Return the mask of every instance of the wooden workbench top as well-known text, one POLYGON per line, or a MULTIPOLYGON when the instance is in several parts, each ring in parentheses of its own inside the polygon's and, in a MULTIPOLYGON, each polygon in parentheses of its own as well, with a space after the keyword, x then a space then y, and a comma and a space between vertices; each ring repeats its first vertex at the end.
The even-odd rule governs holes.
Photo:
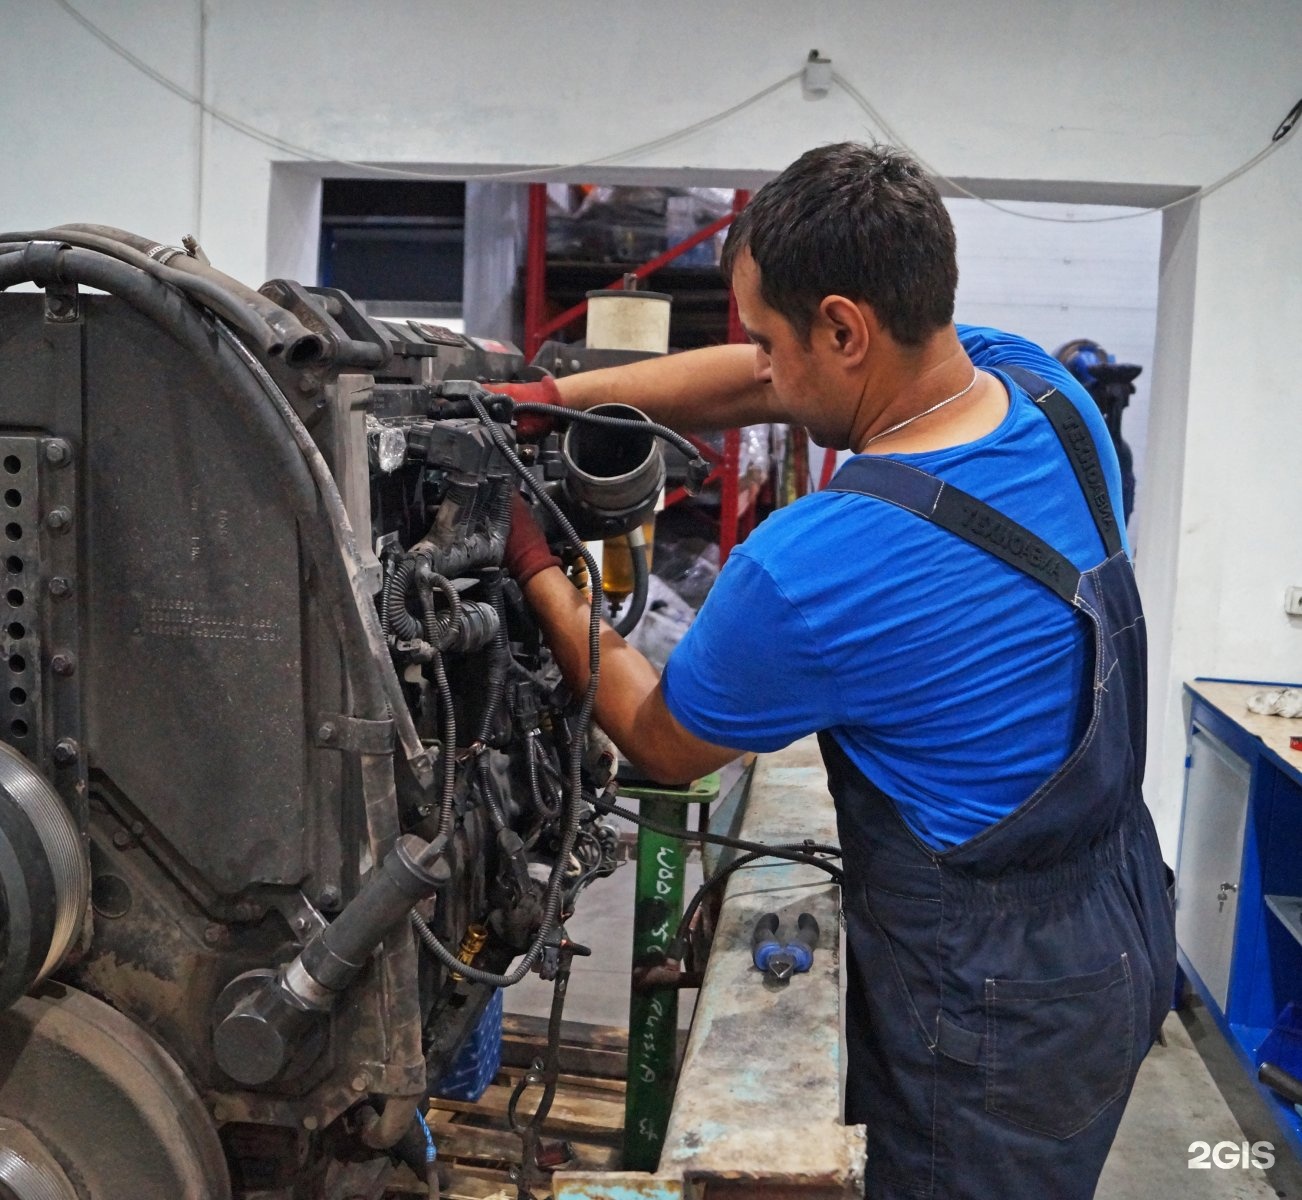
POLYGON ((1253 682, 1234 682, 1197 679, 1186 683, 1189 691, 1201 698, 1247 732, 1261 741, 1296 773, 1302 776, 1302 751, 1290 750, 1290 737, 1302 736, 1302 718, 1289 718, 1254 713, 1247 708, 1247 698, 1258 692, 1271 689, 1273 685, 1253 682))

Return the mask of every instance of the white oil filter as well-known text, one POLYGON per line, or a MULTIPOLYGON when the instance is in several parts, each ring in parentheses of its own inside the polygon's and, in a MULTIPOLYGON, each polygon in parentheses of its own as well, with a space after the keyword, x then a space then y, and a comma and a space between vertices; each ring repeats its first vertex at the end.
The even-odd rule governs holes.
POLYGON ((591 349, 609 349, 632 350, 663 354, 668 352, 671 298, 668 294, 647 291, 615 289, 587 292, 588 307, 586 333, 586 346, 591 349))

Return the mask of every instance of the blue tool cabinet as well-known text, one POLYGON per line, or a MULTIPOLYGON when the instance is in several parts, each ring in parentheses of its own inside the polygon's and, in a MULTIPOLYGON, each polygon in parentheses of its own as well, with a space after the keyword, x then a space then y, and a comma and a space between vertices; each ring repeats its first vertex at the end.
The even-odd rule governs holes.
MULTIPOLYGON (((1259 1064, 1266 1059, 1302 1076, 1302 851, 1302 752, 1290 750, 1290 736, 1302 735, 1302 720, 1260 716, 1246 710, 1246 697, 1268 685, 1200 679, 1185 686, 1187 749, 1184 799, 1177 864, 1176 923, 1179 964, 1187 982, 1199 994, 1255 1084, 1259 1064)), ((1302 1118, 1294 1108, 1258 1083, 1295 1155, 1302 1157, 1302 1118)))

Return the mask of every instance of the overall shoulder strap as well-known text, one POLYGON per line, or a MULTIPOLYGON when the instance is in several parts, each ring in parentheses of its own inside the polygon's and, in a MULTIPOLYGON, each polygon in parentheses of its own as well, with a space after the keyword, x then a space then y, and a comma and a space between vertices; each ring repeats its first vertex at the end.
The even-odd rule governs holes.
POLYGON ((1030 397, 1048 419, 1060 441, 1075 474, 1109 558, 1122 550, 1121 532, 1111 502, 1105 477, 1092 434, 1076 406, 1051 384, 1027 369, 1012 365, 1000 365, 999 369, 1009 375, 1030 397))
POLYGON ((1075 605, 1080 575, 1072 562, 1028 530, 978 499, 926 472, 896 460, 861 456, 846 462, 835 474, 827 490, 869 495, 908 510, 984 550, 1052 590, 1067 603, 1075 605))

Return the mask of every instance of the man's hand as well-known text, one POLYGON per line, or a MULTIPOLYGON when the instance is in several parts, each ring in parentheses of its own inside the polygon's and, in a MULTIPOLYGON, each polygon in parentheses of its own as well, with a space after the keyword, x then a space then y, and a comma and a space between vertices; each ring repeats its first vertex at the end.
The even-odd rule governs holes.
MULTIPOLYGON (((550 376, 545 376, 540 380, 522 383, 492 383, 485 385, 492 393, 505 395, 517 403, 543 404, 563 407, 563 401, 555 379, 550 376)), ((540 439, 550 433, 553 427, 553 420, 548 415, 540 413, 520 413, 516 420, 516 432, 519 439, 529 441, 540 439)))
POLYGON ((550 566, 561 567, 561 561, 551 550, 540 528, 520 493, 512 492, 511 523, 504 550, 503 565, 522 587, 537 574, 550 566))

